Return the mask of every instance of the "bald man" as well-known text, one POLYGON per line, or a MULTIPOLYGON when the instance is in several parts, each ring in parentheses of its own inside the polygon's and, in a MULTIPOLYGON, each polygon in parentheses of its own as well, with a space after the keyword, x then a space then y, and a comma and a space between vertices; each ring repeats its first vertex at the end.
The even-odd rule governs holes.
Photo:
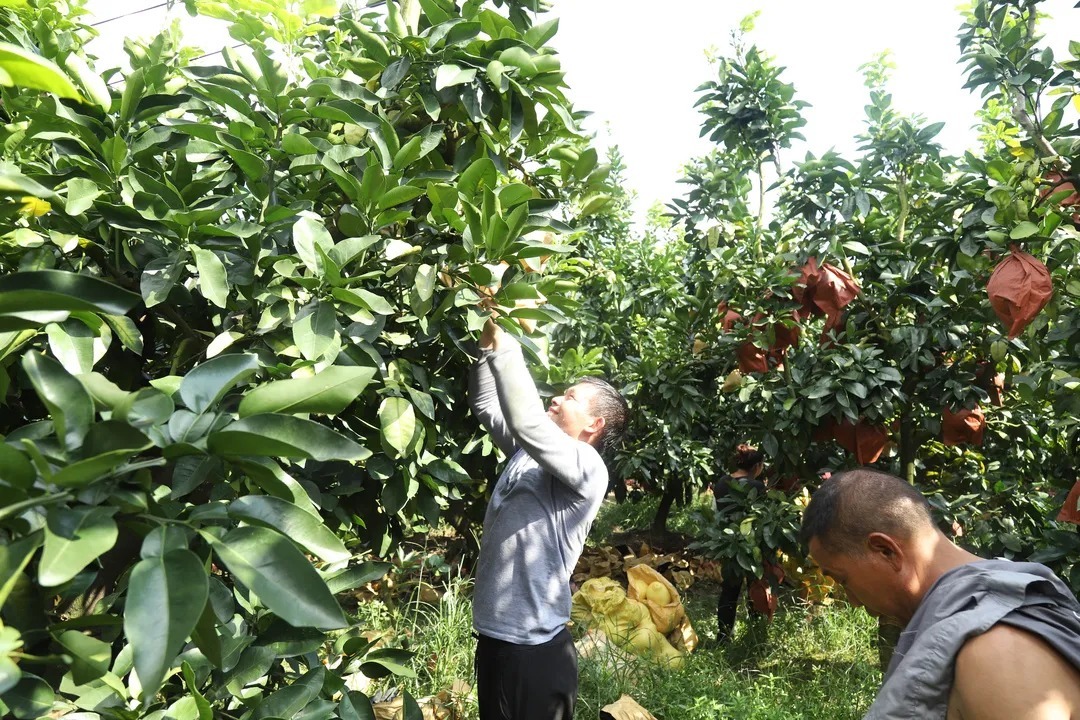
POLYGON ((878 695, 865 718, 871 720, 925 719, 960 720, 1080 720, 1080 604, 1067 586, 1044 565, 983 559, 958 547, 935 527, 927 500, 910 484, 890 474, 859 468, 830 478, 815 492, 804 515, 801 535, 817 565, 844 587, 851 603, 905 627, 878 695))

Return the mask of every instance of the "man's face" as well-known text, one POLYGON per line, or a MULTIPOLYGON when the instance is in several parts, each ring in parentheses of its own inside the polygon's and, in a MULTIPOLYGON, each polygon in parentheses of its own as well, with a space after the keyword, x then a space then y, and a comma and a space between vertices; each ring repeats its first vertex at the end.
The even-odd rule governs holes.
POLYGON ((878 549, 868 547, 859 553, 831 551, 816 537, 809 542, 809 553, 823 572, 844 587, 849 601, 856 606, 862 606, 872 616, 885 618, 905 626, 910 619, 902 577, 902 567, 898 568, 896 560, 878 549))
POLYGON ((552 399, 547 413, 559 427, 571 437, 577 439, 583 430, 595 424, 597 419, 591 412, 592 402, 597 390, 595 386, 583 383, 579 383, 567 389, 565 393, 552 399))

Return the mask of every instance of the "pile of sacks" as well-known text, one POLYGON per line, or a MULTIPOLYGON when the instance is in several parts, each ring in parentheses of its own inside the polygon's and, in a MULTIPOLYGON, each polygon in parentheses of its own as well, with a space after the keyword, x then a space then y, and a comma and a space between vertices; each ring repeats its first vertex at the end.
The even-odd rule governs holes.
POLYGON ((675 669, 682 668, 686 653, 693 650, 698 641, 675 587, 654 569, 646 565, 638 565, 627 570, 629 590, 624 590, 621 584, 610 578, 593 578, 586 581, 572 599, 571 617, 574 622, 589 629, 591 647, 603 644, 595 635, 600 632, 605 640, 622 650, 675 669))

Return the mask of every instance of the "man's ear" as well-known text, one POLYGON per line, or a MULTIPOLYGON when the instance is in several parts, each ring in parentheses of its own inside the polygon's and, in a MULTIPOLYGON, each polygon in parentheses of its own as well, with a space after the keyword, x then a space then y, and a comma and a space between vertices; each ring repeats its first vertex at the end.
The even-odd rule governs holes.
POLYGON ((873 532, 867 538, 866 542, 868 552, 887 563, 895 570, 900 570, 905 560, 904 548, 892 537, 882 532, 873 532))
POLYGON ((606 419, 600 416, 596 416, 593 420, 585 429, 594 435, 593 436, 599 435, 606 426, 606 419))

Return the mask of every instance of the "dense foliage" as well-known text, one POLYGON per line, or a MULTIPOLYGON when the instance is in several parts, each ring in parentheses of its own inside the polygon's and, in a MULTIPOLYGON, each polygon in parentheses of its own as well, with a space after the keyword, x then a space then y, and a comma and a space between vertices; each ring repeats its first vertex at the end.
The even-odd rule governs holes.
MULTIPOLYGON (((1080 589, 1080 535, 1054 518, 1079 520, 1075 502, 1061 510, 1078 477, 1075 466, 1077 381, 1077 255, 1080 245, 1075 187, 1080 161, 1080 44, 1070 44, 1071 58, 1060 59, 1039 43, 1037 3, 983 1, 972 4, 960 33, 960 57, 986 104, 979 116, 981 148, 952 158, 934 141, 943 124, 897 112, 889 95, 887 55, 864 66, 869 100, 857 158, 845 158, 832 151, 784 167, 782 153, 799 134, 801 103, 773 59, 748 41, 752 18, 734 35, 731 54, 716 61, 717 78, 701 86, 702 130, 718 147, 686 168, 687 194, 670 205, 683 236, 658 245, 655 231, 643 238, 604 242, 621 223, 597 225, 598 278, 613 270, 621 282, 584 284, 583 303, 604 322, 599 336, 594 322, 565 345, 618 347, 607 367, 629 386, 645 421, 627 444, 621 469, 665 495, 654 527, 663 528, 671 503, 721 470, 735 445, 750 440, 767 452, 773 488, 815 487, 822 472, 869 462, 914 481, 931 496, 945 528, 982 553, 1046 561, 1080 589), (1022 323, 1002 297, 1025 294, 1022 323)), ((761 532, 744 523, 725 547, 722 528, 707 533, 718 557, 734 557, 761 532)), ((767 523, 781 497, 771 492, 753 521, 767 523)), ((764 566, 749 562, 748 573, 761 578, 764 566)))
POLYGON ((350 590, 380 576, 394 544, 445 519, 467 531, 482 509, 483 480, 493 477, 495 455, 467 414, 464 383, 470 338, 494 307, 510 329, 563 318, 569 283, 543 274, 544 258, 571 250, 556 239, 574 217, 602 207, 605 170, 579 131, 550 42, 558 22, 537 20, 535 2, 391 1, 369 10, 360 4, 187 1, 189 11, 224 20, 238 45, 206 59, 168 32, 147 44, 126 41, 130 70, 94 68, 79 0, 2 3, 3 89, 2 241, 0 245, 0 613, 0 697, 6 714, 21 718, 76 707, 110 717, 232 715, 370 717, 366 697, 354 691, 331 703, 350 676, 409 673, 408 652, 371 643, 349 616, 350 590))

